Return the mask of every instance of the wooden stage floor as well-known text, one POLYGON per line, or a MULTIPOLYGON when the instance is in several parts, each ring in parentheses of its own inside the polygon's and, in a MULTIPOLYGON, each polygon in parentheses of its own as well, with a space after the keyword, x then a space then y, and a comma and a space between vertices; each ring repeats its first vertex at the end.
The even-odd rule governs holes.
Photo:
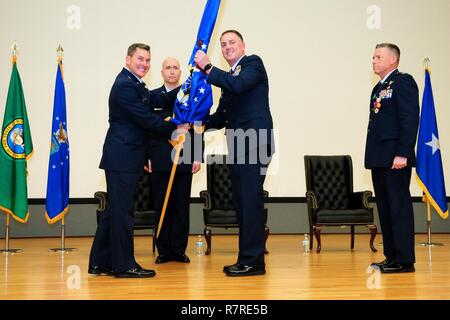
MULTIPOLYGON (((158 265, 154 263, 155 256, 151 251, 151 236, 135 236, 136 259, 143 267, 157 270, 157 277, 146 279, 119 279, 109 276, 94 276, 87 274, 88 257, 92 238, 66 238, 66 246, 79 248, 77 252, 61 254, 47 252, 48 248, 59 246, 60 240, 55 238, 11 239, 10 248, 23 248, 23 254, 0 254, 0 299, 79 299, 86 300, 107 299, 130 300, 136 299, 153 300, 259 300, 333 300, 348 299, 355 300, 414 299, 437 300, 450 299, 450 234, 433 235, 432 241, 444 243, 443 247, 416 247, 416 272, 403 274, 382 274, 368 266, 371 262, 383 260, 380 234, 376 239, 378 253, 372 253, 368 245, 368 234, 356 235, 355 249, 350 251, 350 235, 324 234, 322 241, 322 252, 304 255, 301 245, 303 235, 270 235, 267 246, 270 253, 266 257, 267 274, 263 276, 241 277, 232 278, 225 276, 222 270, 223 265, 236 262, 237 235, 213 235, 213 250, 210 256, 197 256, 194 252, 195 236, 191 236, 187 253, 191 259, 191 264, 172 262, 158 265)), ((426 234, 416 235, 416 241, 426 241, 426 234)))

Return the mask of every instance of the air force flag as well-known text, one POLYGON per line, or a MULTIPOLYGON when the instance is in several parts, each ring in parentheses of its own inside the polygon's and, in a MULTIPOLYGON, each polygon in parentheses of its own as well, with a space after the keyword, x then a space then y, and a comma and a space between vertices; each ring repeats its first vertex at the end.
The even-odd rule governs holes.
POLYGON ((213 32, 220 5, 220 0, 208 0, 203 14, 197 37, 189 63, 191 74, 181 88, 176 99, 174 110, 174 117, 170 120, 176 124, 200 122, 204 122, 208 116, 211 107, 213 103, 213 99, 211 85, 206 82, 208 76, 195 67, 194 60, 195 54, 199 49, 206 53, 209 46, 211 36, 213 32))
POLYGON ((64 217, 68 210, 69 194, 69 144, 67 132, 66 105, 65 89, 62 71, 62 60, 58 65, 56 80, 54 100, 54 105, 52 122, 51 145, 48 173, 46 204, 46 219, 49 224, 53 224, 64 217))

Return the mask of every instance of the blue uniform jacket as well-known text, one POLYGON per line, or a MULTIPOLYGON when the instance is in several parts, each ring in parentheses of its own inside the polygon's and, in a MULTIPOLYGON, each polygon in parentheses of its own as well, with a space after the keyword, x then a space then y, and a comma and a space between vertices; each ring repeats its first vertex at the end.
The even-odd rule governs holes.
POLYGON ((273 134, 272 133, 273 123, 269 105, 269 92, 268 77, 263 63, 260 57, 256 55, 250 55, 242 58, 232 74, 213 67, 211 70, 207 82, 221 88, 222 93, 217 110, 214 114, 210 115, 206 124, 206 129, 212 128, 219 129, 223 128, 232 129, 241 129, 245 130, 250 129, 265 129, 268 133, 267 139, 258 137, 258 145, 268 145, 268 155, 271 156, 274 152, 273 134))
POLYGON ((372 92, 370 104, 370 113, 365 154, 365 167, 369 169, 374 168, 391 168, 395 156, 407 157, 409 166, 415 166, 415 146, 419 121, 419 96, 417 84, 411 75, 395 70, 386 80, 383 84, 378 83, 374 88, 372 92))
POLYGON ((166 122, 159 116, 153 112, 154 107, 163 105, 174 104, 174 97, 166 95, 152 93, 141 84, 133 74, 124 68, 117 77, 111 89, 109 100, 109 128, 104 142, 102 158, 100 164, 100 168, 112 171, 134 173, 141 173, 146 163, 146 153, 147 149, 148 133, 153 133, 169 139, 171 134, 177 127, 171 123, 166 122))

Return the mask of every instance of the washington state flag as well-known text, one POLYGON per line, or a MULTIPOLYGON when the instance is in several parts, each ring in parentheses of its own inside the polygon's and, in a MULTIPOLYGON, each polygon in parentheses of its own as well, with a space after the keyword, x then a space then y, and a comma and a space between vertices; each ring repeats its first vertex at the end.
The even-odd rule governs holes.
POLYGON ((27 222, 29 215, 28 207, 27 184, 27 161, 33 152, 33 148, 26 107, 21 80, 16 63, 13 61, 12 71, 7 98, 1 134, 0 163, 0 209, 11 215, 16 220, 23 223, 27 222))

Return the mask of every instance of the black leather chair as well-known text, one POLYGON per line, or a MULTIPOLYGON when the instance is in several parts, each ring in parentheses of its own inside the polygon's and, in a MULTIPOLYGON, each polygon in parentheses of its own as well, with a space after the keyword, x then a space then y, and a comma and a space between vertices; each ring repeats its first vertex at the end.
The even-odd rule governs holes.
MULTIPOLYGON (((146 172, 144 172, 138 183, 135 194, 133 217, 134 224, 133 229, 136 230, 148 229, 152 230, 152 249, 155 253, 156 233, 156 213, 154 209, 154 203, 152 194, 150 174, 146 172)), ((100 214, 105 211, 107 200, 107 192, 97 191, 94 195, 95 198, 99 200, 99 206, 97 210, 97 223, 99 220, 100 214)))
POLYGON ((373 245, 377 232, 377 228, 374 223, 373 208, 370 208, 368 201, 372 194, 372 191, 353 192, 353 177, 352 160, 350 156, 347 155, 343 156, 304 156, 307 193, 306 193, 310 230, 310 249, 313 249, 313 235, 315 235, 318 244, 317 249, 318 254, 321 250, 321 231, 324 226, 351 226, 351 249, 354 249, 354 230, 355 226, 365 226, 371 231, 370 247, 373 252, 377 251, 373 245))
MULTIPOLYGON (((206 256, 211 253, 211 228, 238 228, 238 224, 236 212, 234 206, 232 192, 232 186, 229 167, 226 163, 226 155, 208 155, 207 160, 207 190, 200 191, 200 196, 204 202, 203 214, 205 227, 204 234, 207 244, 206 256)), ((269 227, 265 224, 265 237, 266 241, 269 235, 269 227)), ((265 207, 265 222, 266 224, 268 211, 265 207)), ((268 198, 268 192, 264 190, 264 199, 268 198)), ((267 248, 265 253, 268 253, 267 248)))

